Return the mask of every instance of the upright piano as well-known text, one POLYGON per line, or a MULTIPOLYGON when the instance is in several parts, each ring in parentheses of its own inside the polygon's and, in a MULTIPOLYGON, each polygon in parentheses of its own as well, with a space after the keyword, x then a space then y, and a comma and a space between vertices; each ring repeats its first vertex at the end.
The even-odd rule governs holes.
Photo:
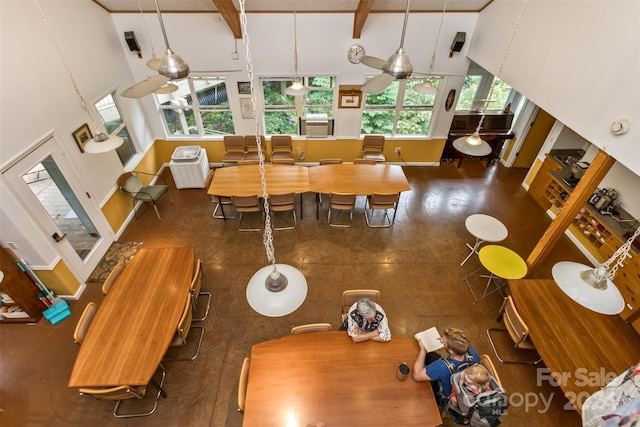
MULTIPOLYGON (((514 116, 513 112, 505 113, 501 111, 497 112, 485 112, 485 117, 479 133, 482 139, 486 141, 492 148, 491 153, 485 156, 473 158, 485 160, 489 163, 498 159, 503 146, 506 140, 513 138, 515 135, 511 132, 511 128, 514 116)), ((454 116, 448 135, 442 155, 441 162, 450 162, 456 159, 462 160, 465 156, 454 148, 452 144, 455 139, 470 135, 475 131, 481 118, 482 113, 474 111, 467 111, 463 112, 457 112, 454 116)))

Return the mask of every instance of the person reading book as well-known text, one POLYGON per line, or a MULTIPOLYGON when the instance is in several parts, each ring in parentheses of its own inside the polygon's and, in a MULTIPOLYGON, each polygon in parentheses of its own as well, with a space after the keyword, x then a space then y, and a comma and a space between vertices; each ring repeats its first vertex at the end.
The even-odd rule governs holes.
POLYGON ((440 406, 447 406, 452 389, 450 381, 452 374, 459 372, 480 361, 480 357, 477 351, 469 345, 469 341, 463 331, 457 328, 446 328, 440 339, 443 348, 447 354, 444 358, 434 351, 428 352, 422 340, 418 339, 420 349, 416 360, 414 364, 413 377, 414 381, 430 381, 437 401, 440 406))
POLYGON ((361 342, 369 340, 384 342, 390 341, 391 335, 386 314, 380 305, 367 298, 362 298, 355 303, 350 307, 347 319, 347 328, 348 334, 354 342, 361 342))

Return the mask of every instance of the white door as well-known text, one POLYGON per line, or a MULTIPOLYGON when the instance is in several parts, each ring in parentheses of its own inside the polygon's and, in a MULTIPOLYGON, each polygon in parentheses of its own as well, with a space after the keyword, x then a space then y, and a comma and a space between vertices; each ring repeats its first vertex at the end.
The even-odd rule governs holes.
POLYGON ((84 281, 91 273, 114 240, 114 235, 104 217, 68 163, 61 149, 52 136, 43 143, 3 172, 3 176, 14 190, 36 223, 40 225, 42 230, 55 244, 61 257, 70 269, 84 281))

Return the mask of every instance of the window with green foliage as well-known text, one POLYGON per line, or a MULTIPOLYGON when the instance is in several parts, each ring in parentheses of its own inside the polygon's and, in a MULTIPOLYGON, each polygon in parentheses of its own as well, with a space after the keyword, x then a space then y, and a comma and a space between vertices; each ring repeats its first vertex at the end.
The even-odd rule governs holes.
MULTIPOLYGON (((429 135, 435 94, 423 94, 413 90, 413 85, 422 83, 425 79, 419 78, 410 78, 401 80, 396 80, 384 90, 377 94, 367 93, 362 117, 361 134, 409 135, 429 135)), ((431 82, 433 86, 438 87, 439 78, 434 78, 431 82)))
POLYGON ((155 94, 157 100, 168 136, 177 135, 209 136, 231 134, 235 133, 233 118, 229 105, 225 78, 212 76, 191 76, 175 84, 179 87, 177 91, 167 94, 155 94))
POLYGON ((520 105, 519 100, 521 96, 503 81, 493 75, 476 64, 472 63, 469 68, 468 74, 465 78, 455 110, 482 110, 495 111, 504 110, 508 104, 520 105))
POLYGON ((132 141, 126 125, 123 120, 113 96, 113 94, 109 94, 94 105, 104 125, 107 134, 115 133, 125 140, 116 150, 118 156, 122 165, 126 166, 127 162, 137 153, 136 148, 132 141))
POLYGON ((293 83, 293 79, 281 78, 265 78, 261 79, 264 103, 265 133, 269 135, 280 134, 296 135, 298 131, 298 117, 303 117, 309 114, 326 114, 328 118, 333 116, 333 103, 336 78, 328 76, 302 77, 305 86, 309 87, 309 92, 305 96, 300 96, 296 103, 296 97, 285 93, 285 89, 293 83))

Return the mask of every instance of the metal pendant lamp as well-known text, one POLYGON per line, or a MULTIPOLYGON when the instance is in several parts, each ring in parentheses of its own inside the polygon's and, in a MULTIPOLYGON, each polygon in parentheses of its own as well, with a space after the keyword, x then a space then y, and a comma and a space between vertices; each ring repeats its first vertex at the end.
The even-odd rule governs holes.
POLYGON ((170 48, 158 2, 158 0, 154 0, 156 7, 157 13, 166 47, 166 51, 160 61, 158 68, 158 73, 173 80, 186 78, 189 74, 189 65, 178 55, 170 48))
POLYGON ((295 96, 304 95, 309 92, 309 88, 305 86, 302 80, 298 75, 298 63, 297 40, 297 18, 295 4, 295 0, 294 1, 294 8, 293 12, 294 22, 294 60, 295 80, 293 84, 285 89, 285 94, 295 96))
MULTIPOLYGON (((434 47, 429 70, 429 76, 432 75, 436 57, 436 53, 438 45, 440 35, 446 10, 447 4, 447 0, 445 0, 441 17, 440 23, 437 34, 434 47)), ((413 86, 413 90, 419 93, 424 94, 437 94, 438 89, 431 82, 428 78, 421 83, 416 84, 413 86)))
POLYGON ((250 279, 246 289, 246 298, 252 309, 262 315, 269 317, 280 317, 291 313, 301 306, 307 295, 307 282, 303 274, 293 266, 276 263, 271 220, 265 176, 264 157, 262 150, 259 125, 263 121, 258 119, 257 100, 254 89, 254 75, 250 52, 245 5, 245 0, 240 0, 240 16, 243 38, 246 49, 246 59, 255 127, 255 135, 258 147, 259 159, 259 166, 264 203, 265 223, 263 242, 267 258, 270 264, 257 271, 250 279))
POLYGON ((492 150, 490 145, 480 137, 479 133, 485 117, 484 110, 483 112, 478 125, 474 133, 466 137, 461 137, 454 140, 453 145, 456 150, 464 154, 472 156, 484 156, 490 154, 492 150))
POLYGON ((84 147, 84 151, 90 153, 104 153, 117 148, 124 143, 124 139, 116 135, 109 135, 96 126, 93 116, 90 113, 86 102, 79 89, 71 71, 53 34, 50 26, 37 0, 33 0, 40 14, 47 31, 68 74, 73 86, 75 92, 78 98, 79 103, 84 112, 88 115, 95 131, 95 135, 93 139, 89 140, 84 147))

